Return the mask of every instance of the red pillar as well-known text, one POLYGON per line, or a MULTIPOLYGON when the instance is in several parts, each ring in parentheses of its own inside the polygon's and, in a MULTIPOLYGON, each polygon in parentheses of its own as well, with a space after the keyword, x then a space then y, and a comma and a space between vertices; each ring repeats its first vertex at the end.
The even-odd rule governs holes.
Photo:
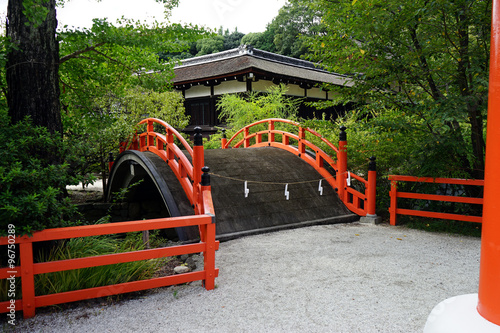
POLYGON ((368 170, 368 187, 366 192, 367 198, 367 208, 366 210, 367 216, 376 216, 376 164, 375 159, 376 159, 373 155, 370 159, 368 170))
POLYGON ((397 181, 395 180, 391 180, 390 197, 390 209, 389 207, 390 215, 390 224, 394 226, 397 224, 397 213, 396 215, 397 207, 397 181))
POLYGON ((491 42, 491 48, 487 129, 485 179, 483 213, 480 268, 479 281, 478 304, 477 308, 480 315, 496 325, 500 325, 500 215, 497 208, 500 197, 500 173, 499 169, 500 163, 500 29, 500 4, 499 0, 493 0, 493 8, 491 42))
POLYGON ((339 151, 337 157, 338 171, 336 177, 339 198, 343 201, 345 201, 345 190, 347 174, 347 147, 346 134, 345 129, 347 128, 343 126, 340 128, 339 141, 339 151))
POLYGON ((204 151, 201 130, 200 126, 195 128, 193 151, 193 194, 192 201, 195 208, 195 214, 200 214, 201 204, 201 195, 200 191, 201 185, 200 186, 201 181, 202 169, 204 166, 204 151))
POLYGON ((221 147, 222 149, 226 149, 227 144, 226 131, 225 129, 222 129, 221 147))
MULTIPOLYGON (((32 242, 20 243, 21 283, 22 290, 23 310, 23 314, 24 318, 30 318, 35 316, 35 287, 34 282, 33 261, 33 257, 32 242)), ((27 238, 29 236, 23 236, 27 238)))

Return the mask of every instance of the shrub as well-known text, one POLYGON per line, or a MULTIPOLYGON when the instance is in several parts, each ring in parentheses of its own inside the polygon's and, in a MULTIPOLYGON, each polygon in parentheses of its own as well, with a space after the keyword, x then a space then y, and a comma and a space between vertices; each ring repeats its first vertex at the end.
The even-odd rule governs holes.
POLYGON ((63 198, 63 192, 66 184, 77 184, 78 180, 70 174, 68 165, 60 162, 68 152, 59 134, 50 134, 45 127, 34 127, 28 119, 10 126, 9 119, 5 111, 0 111, 0 236, 6 235, 8 230, 7 226, 13 223, 16 227, 16 234, 22 235, 49 228, 68 226, 72 224, 68 219, 75 211, 74 206, 70 204, 68 199, 63 198))

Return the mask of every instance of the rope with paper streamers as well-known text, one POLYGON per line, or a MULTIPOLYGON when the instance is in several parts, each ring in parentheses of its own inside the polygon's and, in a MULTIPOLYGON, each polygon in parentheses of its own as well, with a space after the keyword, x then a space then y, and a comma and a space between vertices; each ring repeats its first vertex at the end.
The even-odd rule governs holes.
POLYGON ((318 182, 318 181, 330 179, 336 177, 332 176, 313 180, 287 183, 285 182, 270 182, 262 181, 246 180, 238 178, 220 175, 215 173, 209 172, 208 174, 211 176, 227 179, 244 183, 251 183, 265 185, 287 185, 285 184, 294 185, 301 184, 318 182))
MULTIPOLYGON (((294 185, 319 182, 318 191, 321 197, 323 194, 322 180, 327 180, 335 177, 333 176, 320 178, 320 179, 296 182, 272 182, 260 181, 246 180, 238 178, 220 175, 218 174, 209 172, 209 175, 212 176, 227 179, 244 183, 244 195, 246 199, 249 194, 250 190, 248 187, 249 183, 265 185, 276 185, 285 186, 285 191, 284 193, 286 200, 289 200, 289 196, 290 194, 288 189, 289 185, 294 185)), ((347 175, 348 173, 347 183, 350 187, 350 173, 348 170, 347 175)))

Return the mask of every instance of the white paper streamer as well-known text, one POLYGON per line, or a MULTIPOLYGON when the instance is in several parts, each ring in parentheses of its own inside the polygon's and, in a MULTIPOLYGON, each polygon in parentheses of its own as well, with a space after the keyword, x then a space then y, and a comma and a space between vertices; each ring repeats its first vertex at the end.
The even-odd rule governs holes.
POLYGON ((247 186, 247 181, 245 181, 244 186, 244 192, 245 198, 247 198, 249 193, 249 190, 247 186))

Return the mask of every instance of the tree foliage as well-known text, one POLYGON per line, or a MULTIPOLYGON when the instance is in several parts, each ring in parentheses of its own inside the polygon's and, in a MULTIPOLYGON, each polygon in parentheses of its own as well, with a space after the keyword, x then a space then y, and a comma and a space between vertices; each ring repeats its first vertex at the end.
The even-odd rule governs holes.
MULTIPOLYGON (((299 58, 307 53, 308 48, 303 39, 299 38, 301 36, 308 36, 313 38, 325 33, 325 27, 321 21, 321 12, 314 7, 299 3, 292 4, 288 3, 280 9, 279 13, 266 28, 266 32, 261 36, 266 39, 269 35, 273 36, 274 49, 269 51, 288 56, 299 58)), ((263 44, 269 45, 264 40, 263 44)))
MULTIPOLYGON (((299 104, 300 100, 287 97, 286 92, 288 88, 283 84, 268 88, 266 93, 253 92, 242 94, 227 94, 222 96, 217 103, 217 107, 220 111, 219 118, 227 123, 227 133, 230 137, 240 129, 247 125, 260 120, 268 118, 281 118, 293 120, 297 120, 299 104)), ((205 148, 216 148, 220 147, 220 141, 221 133, 211 136, 210 141, 206 143, 205 148)), ((251 129, 254 130, 258 129, 258 126, 251 129)))
POLYGON ((66 145, 61 144, 61 136, 56 133, 51 133, 43 126, 34 126, 29 118, 11 125, 6 110, 1 110, 0 115, 0 235, 6 235, 9 224, 15 224, 17 235, 27 234, 49 227, 63 227, 69 224, 68 219, 75 211, 68 201, 62 199, 62 188, 67 184, 74 184, 78 182, 77 178, 72 174, 68 163, 53 164, 49 162, 53 158, 47 158, 46 151, 50 151, 51 155, 61 157, 66 160, 71 160, 71 152, 66 145))
POLYGON ((205 32, 192 26, 170 25, 159 23, 148 25, 139 22, 123 19, 115 26, 104 20, 95 20, 91 29, 68 29, 60 32, 61 46, 61 64, 60 68, 62 91, 61 101, 65 112, 63 116, 66 133, 84 144, 78 145, 79 155, 83 157, 79 169, 81 173, 102 172, 102 179, 106 178, 108 154, 117 151, 120 142, 132 133, 141 116, 149 115, 158 117, 181 129, 186 126, 187 122, 182 105, 182 98, 179 94, 170 92, 174 63, 160 62, 158 50, 182 51, 187 44, 178 42, 180 35, 184 41, 198 39, 205 32))
POLYGON ((360 1, 293 0, 295 6, 305 5, 322 13, 322 21, 329 33, 306 39, 311 50, 310 59, 320 62, 324 67, 334 72, 350 75, 355 84, 352 88, 346 89, 331 87, 339 96, 335 103, 346 103, 353 100, 358 101, 364 114, 374 119, 368 123, 374 125, 374 140, 385 131, 389 133, 398 128, 405 128, 405 133, 419 142, 408 153, 408 157, 419 156, 411 172, 433 176, 454 176, 482 178, 484 169, 484 121, 486 114, 491 8, 491 1, 460 0, 436 1, 418 0, 410 2, 372 0, 360 1))
MULTIPOLYGON (((15 223, 19 235, 50 227, 65 226, 72 207, 64 197, 65 185, 81 182, 85 174, 107 169, 107 153, 116 150, 120 139, 131 133, 138 117, 144 114, 157 115, 182 128, 187 123, 182 106, 182 96, 169 91, 173 64, 162 63, 157 55, 160 50, 181 51, 187 46, 179 40, 196 41, 205 31, 193 26, 157 23, 151 25, 124 19, 114 25, 104 20, 94 20, 93 27, 86 29, 63 28, 56 32, 55 0, 22 0, 23 10, 19 1, 9 0, 9 8, 17 9, 11 12, 8 27, 10 39, 2 36, 0 58, 2 69, 0 75, 2 87, 0 128, 2 161, 0 165, 0 218, 5 232, 5 223, 15 223), (63 128, 52 120, 42 122, 37 115, 25 120, 23 108, 15 107, 9 102, 9 117, 6 110, 6 100, 15 94, 38 112, 44 112, 43 105, 55 105, 58 117, 62 118, 63 128), (26 95, 23 100, 22 87, 29 78, 33 87, 30 92, 43 101, 35 103, 26 95), (52 68, 47 80, 41 80, 41 68, 52 68), (55 86, 55 93, 43 94, 43 88, 48 85, 55 86), (20 67, 26 70, 23 75, 16 76, 20 67), (37 51, 41 57, 33 57, 37 51), (58 132, 57 136, 48 132, 58 132), (60 105, 63 112, 59 115, 60 105), (44 42, 53 40, 57 43, 44 42)), ((167 11, 179 1, 161 0, 167 11)))

